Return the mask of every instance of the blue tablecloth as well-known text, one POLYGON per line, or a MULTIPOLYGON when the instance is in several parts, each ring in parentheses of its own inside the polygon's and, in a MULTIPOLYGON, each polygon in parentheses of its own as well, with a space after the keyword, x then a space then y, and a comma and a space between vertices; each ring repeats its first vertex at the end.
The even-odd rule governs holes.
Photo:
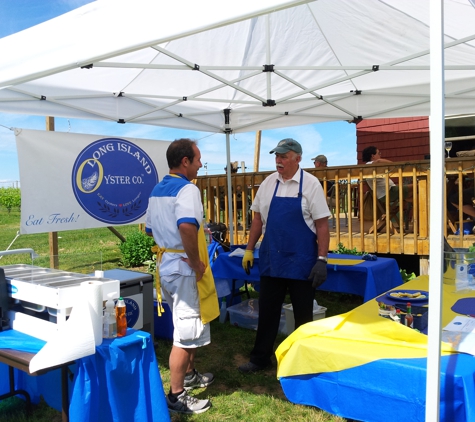
MULTIPOLYGON (((70 368, 74 374, 74 382, 69 382, 70 404, 70 421, 95 421, 99 422, 112 421, 116 422, 137 420, 150 421, 170 421, 152 339, 149 333, 128 329, 126 337, 113 339, 104 339, 102 345, 97 347, 95 354, 78 360, 70 368)), ((59 369, 43 375, 32 377, 21 371, 15 370, 16 387, 24 389, 29 392, 33 403, 38 403, 42 395, 49 406, 61 411, 61 374, 59 369)), ((45 343, 30 336, 10 330, 0 334, 0 347, 35 352, 45 343), (21 337, 24 341, 25 347, 21 347, 21 337)), ((8 392, 8 366, 0 363, 0 394, 8 392)))
POLYGON ((236 256, 229 256, 231 252, 221 252, 214 261, 212 266, 212 270, 214 278, 218 297, 220 298, 228 296, 232 293, 233 281, 235 282, 234 287, 238 289, 243 286, 246 281, 255 284, 260 283, 260 278, 258 266, 258 250, 254 250, 254 266, 250 270, 250 275, 246 274, 242 267, 242 257, 236 256))
MULTIPOLYGON (((320 290, 350 293, 359 295, 363 297, 365 302, 399 285, 403 282, 396 259, 378 257, 376 261, 365 261, 359 264, 351 266, 333 265, 327 265, 328 275, 327 280, 320 286, 320 290)), ((329 254, 328 257, 338 259, 361 259, 361 257, 352 255, 333 254, 329 254)))
MULTIPOLYGON (((402 421, 425 422, 426 367, 427 363, 426 357, 413 359, 393 359, 381 360, 343 371, 282 378, 280 382, 287 398, 294 403, 314 406, 345 418, 369 422, 398 422, 402 421)), ((475 359, 472 355, 458 354, 441 357, 440 385, 441 389, 440 414, 440 422, 475 422, 475 359)))
MULTIPOLYGON (((16 369, 14 370, 15 386, 16 389, 25 389, 29 394, 33 404, 38 404, 42 395, 48 405, 60 411, 62 410, 61 395, 61 370, 57 369, 40 376, 30 376, 24 372, 16 369)), ((25 352, 36 353, 44 346, 45 341, 36 338, 13 330, 0 332, 0 348, 14 349, 25 352)), ((0 395, 10 391, 8 365, 0 363, 0 395)), ((69 382, 68 388, 71 392, 73 382, 69 382)), ((75 371, 75 365, 71 365, 70 369, 75 371)))
POLYGON ((46 343, 45 341, 39 339, 11 329, 1 332, 0 333, 0 348, 14 349, 25 352, 33 353, 37 353, 46 343))
MULTIPOLYGON (((367 301, 388 290, 401 284, 402 280, 396 260, 391 258, 379 258, 375 261, 367 261, 353 266, 341 265, 327 265, 328 275, 327 280, 318 288, 322 290, 358 294, 367 301)), ((232 280, 238 280, 236 288, 242 286, 244 282, 257 283, 260 279, 258 267, 258 249, 254 253, 255 258, 253 267, 248 276, 244 271, 241 264, 243 257, 230 257, 228 252, 219 254, 213 264, 212 269, 219 297, 227 296, 231 291, 232 280)), ((328 254, 329 258, 342 259, 361 259, 361 257, 352 255, 328 254)))

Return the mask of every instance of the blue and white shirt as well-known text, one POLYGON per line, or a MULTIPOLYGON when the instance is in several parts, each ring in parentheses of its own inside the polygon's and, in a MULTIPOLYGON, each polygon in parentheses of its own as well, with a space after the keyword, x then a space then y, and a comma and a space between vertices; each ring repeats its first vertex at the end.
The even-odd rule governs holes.
MULTIPOLYGON (((166 175, 160 183, 155 186, 150 196, 146 217, 146 233, 152 233, 156 243, 161 248, 184 250, 178 226, 183 223, 195 224, 198 229, 203 219, 203 208, 199 189, 183 175, 166 175)), ((160 266, 160 276, 173 274, 190 275, 194 274, 193 270, 181 258, 186 257, 186 253, 172 253, 164 252, 160 266)))

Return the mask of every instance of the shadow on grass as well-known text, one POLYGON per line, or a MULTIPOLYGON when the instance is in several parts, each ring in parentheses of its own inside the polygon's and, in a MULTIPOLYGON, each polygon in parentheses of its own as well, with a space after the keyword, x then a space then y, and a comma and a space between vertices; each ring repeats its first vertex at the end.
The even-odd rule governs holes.
MULTIPOLYGON (((277 368, 275 355, 272 359, 272 365, 266 370, 253 374, 242 374, 237 369, 239 365, 248 361, 250 352, 254 344, 256 331, 233 326, 227 322, 222 324, 214 320, 211 324, 211 344, 198 350, 195 359, 196 369, 201 372, 212 372, 215 376, 215 381, 207 388, 192 391, 192 395, 200 399, 209 398, 214 405, 209 412, 201 415, 187 415, 171 414, 172 422, 178 422, 192 420, 215 421, 262 421, 313 421, 317 422, 334 421, 345 421, 345 419, 336 417, 316 408, 296 405, 287 400, 276 376, 277 368)), ((156 353, 165 392, 169 391, 170 374, 168 360, 172 345, 172 341, 157 339, 156 353)), ((275 343, 275 349, 285 339, 284 335, 279 334, 275 343)))
MULTIPOLYGON (((256 331, 230 325, 229 321, 223 324, 216 321, 211 322, 211 344, 197 350, 195 361, 196 369, 201 372, 212 372, 215 376, 215 381, 207 388, 193 391, 192 395, 201 399, 209 398, 214 403, 209 412, 199 415, 184 415, 172 414, 172 422, 178 422, 194 420, 203 421, 301 421, 324 422, 342 422, 346 420, 313 407, 295 405, 287 400, 276 376, 277 370, 276 357, 272 356, 272 365, 266 370, 253 374, 242 374, 237 369, 240 364, 247 362, 255 340, 256 331)), ((355 295, 317 291, 316 298, 319 304, 327 308, 327 317, 347 312, 363 303, 363 299, 355 295)), ((157 339, 156 353, 165 392, 169 391, 170 374, 168 360, 172 345, 171 341, 157 339)), ((275 343, 275 349, 286 337, 279 333, 275 343)), ((256 292, 251 291, 251 296, 258 296, 256 292)))
POLYGON ((62 417, 61 412, 55 410, 47 405, 42 397, 37 405, 32 404, 32 412, 29 416, 26 411, 25 401, 18 397, 11 397, 0 402, 0 422, 62 422, 62 417))

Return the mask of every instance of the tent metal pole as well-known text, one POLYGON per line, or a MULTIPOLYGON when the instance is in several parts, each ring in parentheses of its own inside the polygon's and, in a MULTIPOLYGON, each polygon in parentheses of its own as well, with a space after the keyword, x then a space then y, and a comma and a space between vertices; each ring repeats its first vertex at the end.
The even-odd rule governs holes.
POLYGON ((209 71, 205 70, 200 67, 196 68, 194 63, 192 63, 184 58, 164 48, 157 46, 152 47, 158 51, 169 57, 186 65, 191 69, 194 69, 209 77, 218 81, 234 89, 250 96, 254 98, 260 102, 265 102, 265 100, 254 93, 238 85, 232 83, 228 80, 220 76, 209 71))
MULTIPOLYGON (((272 60, 271 56, 270 35, 270 16, 269 14, 265 16, 266 32, 265 31, 266 40, 266 64, 270 66, 272 60)), ((267 92, 267 99, 272 99, 272 82, 271 77, 273 72, 266 72, 267 92)))
POLYGON ((445 160, 444 149, 445 126, 444 71, 444 11, 443 0, 430 2, 430 119, 430 163, 431 173, 430 196, 430 251, 429 306, 431 316, 428 326, 427 362, 426 373, 426 395, 425 422, 439 422, 440 406, 440 364, 441 343, 442 307, 443 241, 443 213, 444 203, 440 198, 440 186, 445 187, 445 160))
MULTIPOLYGON (((54 231, 54 232, 48 232, 49 246, 50 264, 50 268, 57 269, 59 268, 59 255, 58 236, 58 232, 54 231)), ((46 131, 55 131, 55 120, 53 116, 46 116, 46 131)))
POLYGON ((231 177, 231 168, 230 145, 230 132, 226 130, 225 136, 226 134, 226 152, 227 166, 226 171, 227 175, 228 197, 228 206, 229 224, 230 244, 233 245, 234 243, 234 229, 233 206, 233 195, 231 177))
MULTIPOLYGON (((186 71, 191 69, 186 65, 174 65, 143 63, 109 62, 94 62, 92 66, 99 68, 132 68, 160 70, 181 70, 186 71)), ((354 66, 344 65, 312 66, 279 66, 275 65, 274 70, 315 70, 368 71, 372 65, 358 65, 354 66)), ((256 71, 262 72, 262 66, 241 66, 235 65, 229 66, 209 65, 211 66, 200 65, 200 69, 211 71, 236 70, 243 71, 256 71)), ((426 65, 411 65, 405 66, 401 65, 397 66, 389 65, 379 65, 379 70, 430 70, 430 66, 426 65)), ((475 66, 466 64, 464 65, 452 65, 446 66, 446 69, 455 70, 473 70, 475 66)), ((459 44, 463 42, 471 41, 474 37, 467 37, 463 40, 457 40, 459 44)))

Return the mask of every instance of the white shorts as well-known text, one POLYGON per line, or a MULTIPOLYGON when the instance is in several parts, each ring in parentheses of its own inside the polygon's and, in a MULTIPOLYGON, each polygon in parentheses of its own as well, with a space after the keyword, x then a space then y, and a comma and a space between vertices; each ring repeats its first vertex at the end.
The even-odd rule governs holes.
POLYGON ((204 346, 210 343, 210 328, 209 324, 203 324, 201 320, 199 304, 199 298, 196 283, 196 279, 195 275, 189 276, 183 276, 178 274, 174 274, 160 277, 161 285, 164 299, 166 300, 172 312, 174 328, 173 337, 173 345, 182 348, 195 348, 204 346))

